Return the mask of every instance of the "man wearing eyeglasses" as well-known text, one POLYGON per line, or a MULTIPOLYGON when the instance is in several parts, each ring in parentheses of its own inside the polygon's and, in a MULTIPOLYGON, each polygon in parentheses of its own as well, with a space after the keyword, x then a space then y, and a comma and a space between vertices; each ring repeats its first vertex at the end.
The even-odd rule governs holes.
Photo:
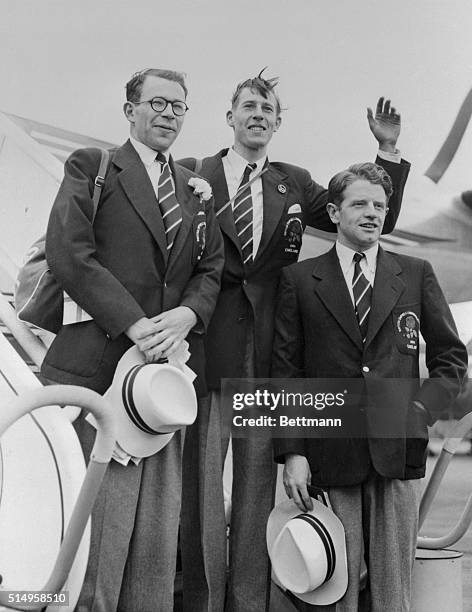
MULTIPOLYGON (((173 71, 150 69, 134 75, 127 84, 124 114, 130 124, 130 138, 122 147, 110 151, 110 161, 96 216, 92 221, 92 195, 101 155, 97 149, 81 149, 72 154, 65 164, 65 175, 51 213, 47 234, 47 259, 52 272, 69 296, 91 316, 90 321, 62 327, 48 351, 41 371, 45 378, 58 383, 82 385, 102 393, 110 386, 117 363, 126 350, 135 344, 150 363, 172 355, 186 337, 191 355, 188 365, 197 373, 196 392, 204 395, 203 336, 216 302, 223 263, 222 239, 213 212, 210 187, 192 172, 173 162, 169 152, 184 123, 187 89, 182 75, 173 71)), ((181 490, 181 439, 178 431, 167 446, 151 457, 123 465, 111 460, 92 518, 91 550, 86 576, 77 609, 81 612, 139 612, 172 610, 181 490)), ((76 425, 87 459, 95 436, 92 427, 81 418, 76 425)))

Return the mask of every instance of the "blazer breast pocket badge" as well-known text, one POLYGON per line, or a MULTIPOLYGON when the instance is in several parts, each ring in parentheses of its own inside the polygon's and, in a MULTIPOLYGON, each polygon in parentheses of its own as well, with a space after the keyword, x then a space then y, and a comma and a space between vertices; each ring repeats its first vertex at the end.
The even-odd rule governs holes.
POLYGON ((197 262, 201 259, 205 248, 206 242, 206 217, 205 212, 201 210, 197 214, 196 218, 196 222, 195 239, 197 247, 197 262))
POLYGON ((298 256, 302 244, 303 228, 301 217, 302 210, 300 204, 294 204, 289 207, 287 213, 288 217, 284 227, 284 253, 291 254, 298 256))
POLYGON ((405 311, 395 316, 395 328, 398 346, 399 350, 404 353, 417 355, 419 343, 420 322, 418 316, 412 311, 405 311))

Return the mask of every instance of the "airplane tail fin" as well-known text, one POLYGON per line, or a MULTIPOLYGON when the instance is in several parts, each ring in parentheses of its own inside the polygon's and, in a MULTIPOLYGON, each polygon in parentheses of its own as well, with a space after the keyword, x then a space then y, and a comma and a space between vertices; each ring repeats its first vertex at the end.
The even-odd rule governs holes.
POLYGON ((438 183, 449 166, 456 153, 472 115, 472 88, 468 93, 461 106, 451 129, 435 159, 425 173, 426 176, 431 179, 434 183, 438 183))

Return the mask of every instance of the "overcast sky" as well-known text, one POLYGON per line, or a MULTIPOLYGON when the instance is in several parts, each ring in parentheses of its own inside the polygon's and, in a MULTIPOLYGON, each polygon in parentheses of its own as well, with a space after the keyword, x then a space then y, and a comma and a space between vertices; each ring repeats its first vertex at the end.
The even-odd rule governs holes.
MULTIPOLYGON (((0 49, 0 78, 3 85, 0 109, 119 144, 126 139, 129 127, 122 113, 125 83, 134 71, 151 66, 179 69, 188 74, 190 109, 182 132, 174 147, 174 156, 210 154, 231 143, 231 132, 224 119, 235 84, 269 65, 268 76, 280 76, 279 90, 284 108, 283 123, 271 146, 270 157, 305 165, 320 182, 326 182, 333 173, 349 163, 371 159, 376 149, 365 119, 366 105, 374 106, 378 95, 390 96, 403 116, 402 152, 422 173, 432 160, 449 129, 459 107, 472 84, 472 4, 470 0, 256 0, 176 0, 167 3, 161 0, 1 0, 0 49)), ((444 178, 444 184, 459 189, 471 188, 472 130, 470 126, 454 164, 444 178)))

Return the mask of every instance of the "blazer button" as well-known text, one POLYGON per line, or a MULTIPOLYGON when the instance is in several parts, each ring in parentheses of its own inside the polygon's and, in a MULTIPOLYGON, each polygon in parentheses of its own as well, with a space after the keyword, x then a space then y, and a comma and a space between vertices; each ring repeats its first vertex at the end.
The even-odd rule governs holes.
POLYGON ((370 371, 370 368, 367 366, 363 366, 362 369, 362 371, 366 373, 370 371))
POLYGON ((242 283, 245 287, 247 284, 247 279, 243 279, 242 283))
POLYGON ((164 282, 164 288, 167 288, 168 284, 167 286, 167 282, 164 282))

